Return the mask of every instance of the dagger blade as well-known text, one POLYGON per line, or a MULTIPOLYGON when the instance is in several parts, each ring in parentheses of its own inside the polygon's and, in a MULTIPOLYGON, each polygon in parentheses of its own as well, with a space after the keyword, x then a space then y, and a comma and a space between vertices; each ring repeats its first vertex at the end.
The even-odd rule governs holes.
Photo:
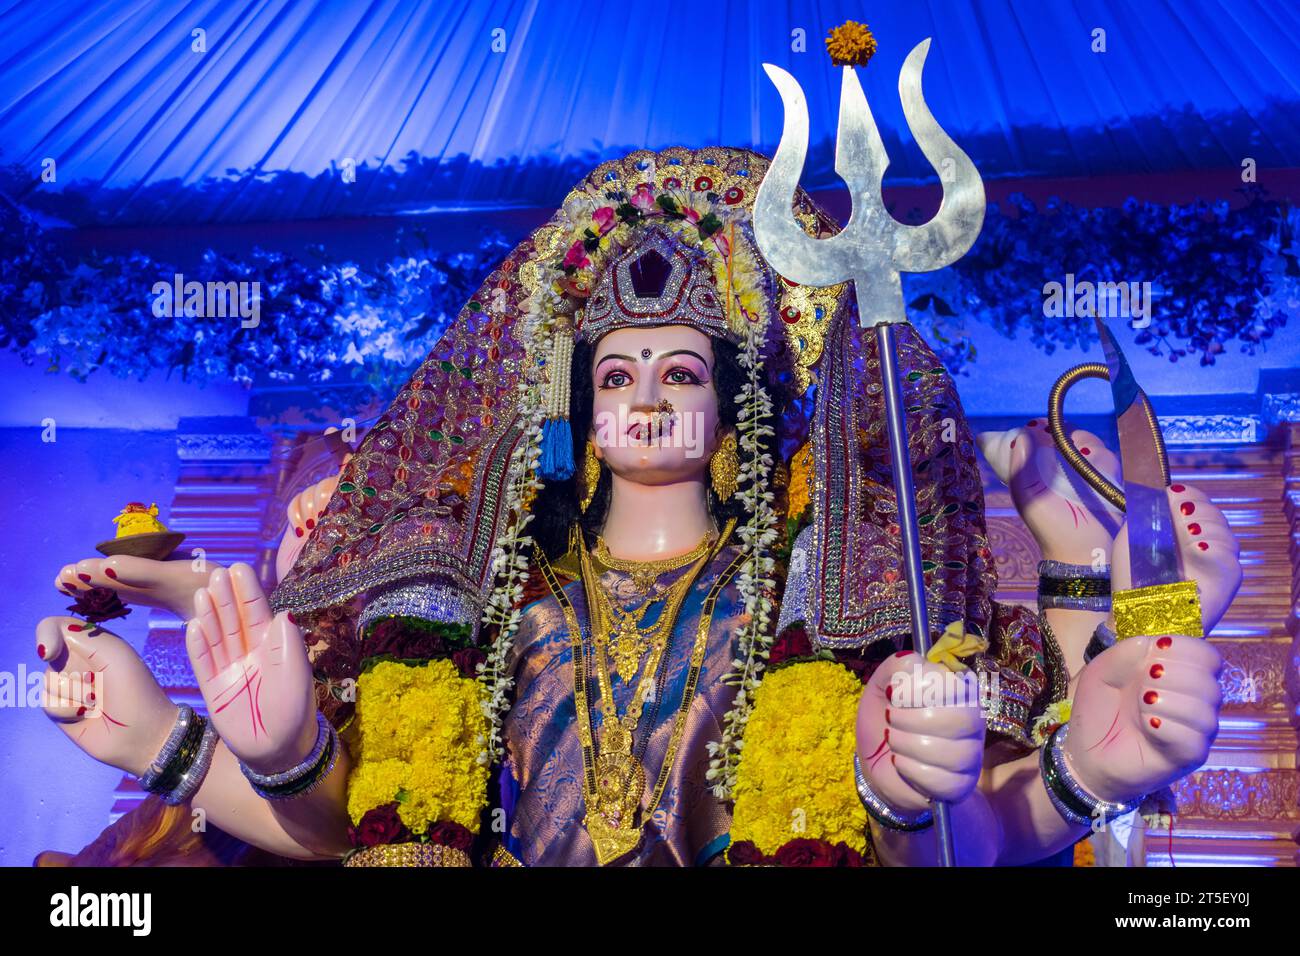
POLYGON ((1168 461, 1163 439, 1150 401, 1137 383, 1122 351, 1106 323, 1098 316, 1096 323, 1109 370, 1119 441, 1129 540, 1129 552, 1132 589, 1181 581, 1172 514, 1168 503, 1168 461))

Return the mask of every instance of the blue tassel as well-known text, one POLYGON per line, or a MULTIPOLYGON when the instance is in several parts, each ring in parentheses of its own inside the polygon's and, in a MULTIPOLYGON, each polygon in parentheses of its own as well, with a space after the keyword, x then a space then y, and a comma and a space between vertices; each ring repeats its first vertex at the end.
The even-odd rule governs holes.
POLYGON ((541 459, 539 469, 540 478, 550 481, 563 481, 572 477, 576 470, 573 452, 573 443, 570 422, 564 418, 549 418, 544 421, 541 444, 541 459))

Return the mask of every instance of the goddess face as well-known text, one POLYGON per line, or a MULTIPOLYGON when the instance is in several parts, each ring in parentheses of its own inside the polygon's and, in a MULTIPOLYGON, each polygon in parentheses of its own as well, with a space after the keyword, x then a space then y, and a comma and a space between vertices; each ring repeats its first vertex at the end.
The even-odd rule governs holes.
POLYGON ((710 336, 689 326, 667 325, 617 329, 600 338, 594 350, 591 370, 594 391, 592 436, 598 457, 620 478, 649 486, 693 480, 705 481, 708 462, 720 439, 718 398, 714 382, 714 355, 710 336))

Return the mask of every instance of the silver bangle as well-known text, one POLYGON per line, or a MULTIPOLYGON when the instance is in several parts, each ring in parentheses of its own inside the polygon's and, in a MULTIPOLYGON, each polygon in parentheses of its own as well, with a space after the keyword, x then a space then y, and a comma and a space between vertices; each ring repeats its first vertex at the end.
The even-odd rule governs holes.
POLYGON ((856 786, 859 797, 868 814, 882 826, 888 829, 904 832, 916 832, 927 828, 933 824, 933 813, 927 809, 914 814, 904 815, 893 809, 878 795, 871 788, 862 770, 856 751, 853 760, 856 786))
POLYGON ((212 721, 208 720, 205 725, 204 732, 196 757, 173 790, 163 795, 164 802, 171 807, 188 802, 200 788, 210 767, 219 738, 212 721))
POLYGON ((147 792, 153 792, 161 776, 176 754, 189 729, 194 713, 193 708, 185 704, 180 704, 176 721, 167 739, 144 773, 137 778, 141 788, 147 792))
POLYGON ((1117 642, 1117 635, 1103 620, 1095 629, 1092 637, 1085 650, 1084 657, 1085 664, 1090 662, 1117 642))
POLYGON ((1049 797, 1054 807, 1065 820, 1073 824, 1091 827, 1096 820, 1112 820, 1130 813, 1140 805, 1142 797, 1123 803, 1106 801, 1092 795, 1077 779, 1070 770, 1064 757, 1063 748, 1067 738, 1069 723, 1065 722, 1055 731, 1040 752, 1040 768, 1049 797))
MULTIPOLYGON (((313 772, 322 758, 326 747, 333 744, 334 728, 318 709, 316 716, 318 732, 316 741, 311 752, 297 765, 285 771, 269 775, 257 773, 240 761, 240 770, 260 795, 267 796, 266 791, 273 791, 289 787, 302 780, 313 772)), ((330 757, 330 764, 332 768, 334 758, 330 757)), ((327 769, 323 776, 329 775, 327 769)), ((332 749, 337 750, 336 744, 332 749)))

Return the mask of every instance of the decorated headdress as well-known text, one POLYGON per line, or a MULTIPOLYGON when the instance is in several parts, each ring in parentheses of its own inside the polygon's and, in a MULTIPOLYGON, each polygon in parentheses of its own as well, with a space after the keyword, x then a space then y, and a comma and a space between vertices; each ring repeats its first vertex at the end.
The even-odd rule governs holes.
MULTIPOLYGON (((817 288, 793 284, 777 276, 757 252, 752 233, 752 203, 769 161, 745 149, 643 151, 600 165, 570 193, 559 211, 525 240, 492 272, 347 463, 330 503, 271 603, 306 620, 328 611, 364 629, 368 621, 395 614, 486 627, 492 641, 483 675, 485 710, 496 729, 510 693, 507 659, 519 617, 529 562, 531 506, 544 481, 571 473, 573 444, 567 428, 569 368, 575 338, 590 342, 616 327, 685 323, 738 343, 746 380, 740 393, 740 497, 748 517, 737 529, 747 557, 736 580, 749 610, 735 681, 753 687, 774 634, 774 549, 783 528, 766 483, 776 464, 765 450, 776 436, 785 460, 798 449, 803 465, 790 495, 810 502, 815 536, 816 600, 809 603, 808 629, 834 646, 859 646, 905 634, 908 625, 887 453, 873 341, 857 327, 855 309, 843 286, 817 288), (785 378, 800 395, 816 384, 815 402, 797 401, 775 422, 767 389, 776 376, 785 378)), ((977 630, 987 625, 995 580, 984 534, 980 484, 973 443, 950 379, 921 338, 910 331, 902 337, 912 451, 928 553, 940 558, 925 569, 935 626, 960 618, 977 630)), ((833 232, 837 226, 799 190, 792 205, 796 219, 811 235, 833 232)), ((743 706, 728 716, 722 757, 745 719, 743 706)), ((499 757, 500 739, 494 728, 484 759, 499 757)))

